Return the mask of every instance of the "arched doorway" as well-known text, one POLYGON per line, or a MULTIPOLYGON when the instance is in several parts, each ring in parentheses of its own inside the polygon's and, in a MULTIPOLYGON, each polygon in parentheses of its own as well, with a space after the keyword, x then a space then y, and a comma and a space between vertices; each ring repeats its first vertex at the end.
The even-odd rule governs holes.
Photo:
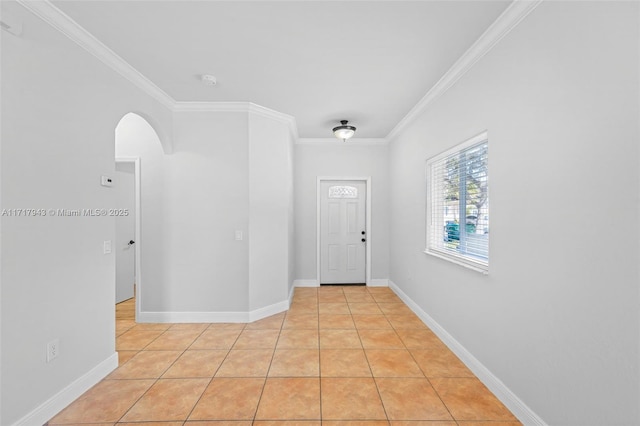
POLYGON ((143 284, 146 270, 153 269, 153 260, 160 258, 156 252, 162 246, 158 243, 160 223, 153 219, 158 215, 154 212, 161 203, 162 169, 164 150, 157 132, 147 119, 136 113, 128 113, 122 117, 115 129, 115 160, 114 187, 117 203, 116 210, 119 214, 114 217, 115 223, 116 303, 130 300, 125 317, 132 319, 138 318, 142 308, 145 291, 143 284), (149 243, 146 249, 145 242, 149 243))

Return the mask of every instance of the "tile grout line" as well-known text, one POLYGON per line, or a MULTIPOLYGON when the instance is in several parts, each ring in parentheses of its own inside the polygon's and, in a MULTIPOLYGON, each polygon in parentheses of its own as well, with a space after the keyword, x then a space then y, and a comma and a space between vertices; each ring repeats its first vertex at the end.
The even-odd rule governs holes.
MULTIPOLYGON (((153 382, 129 407, 119 418, 116 424, 121 422, 124 418, 131 410, 149 391, 158 381, 160 377, 153 379, 153 382)), ((135 356, 144 351, 144 349, 154 342, 167 331, 170 327, 170 326, 166 329, 150 342, 141 349, 139 351, 135 356)), ((128 363, 133 357, 127 361, 128 363)))
POLYGON ((275 356, 275 351, 281 335, 284 323, 284 318, 283 318, 278 334, 276 341, 274 345, 273 350, 269 364, 269 365, 265 374, 264 380, 258 401, 256 405, 255 411, 252 420, 252 424, 256 422, 257 413, 259 409, 266 386, 266 384, 273 361, 273 359, 275 356))
MULTIPOLYGON (((205 387, 203 391, 187 415, 184 421, 183 426, 186 424, 196 407, 202 399, 208 388, 211 384, 225 361, 228 357, 231 351, 231 349, 235 344, 244 330, 246 326, 242 328, 236 337, 234 341, 229 347, 225 356, 220 363, 213 374, 211 378, 205 387)), ((201 337, 204 331, 208 330, 212 327, 210 323, 209 327, 205 328, 199 337, 201 337)), ((189 347, 193 345, 197 339, 196 338, 189 347)))
MULTIPOLYGON (((409 348, 399 334, 398 334, 396 329, 394 327, 394 330, 402 342, 405 348, 424 376, 427 381, 440 401, 443 405, 449 414, 451 418, 458 426, 459 424, 458 422, 451 412, 449 408, 442 399, 440 395, 435 388, 431 382, 429 378, 420 366, 420 365, 415 358, 413 354, 409 348)), ((405 306, 407 305, 403 302, 402 302, 405 306)))
POLYGON ((319 296, 319 292, 316 288, 315 295, 316 293, 316 307, 318 314, 317 326, 318 334, 318 372, 319 394, 319 407, 320 413, 319 411, 320 422, 322 425, 323 417, 323 410, 322 412, 323 407, 322 402, 322 373, 321 364, 322 360, 321 358, 322 354, 321 349, 320 327, 319 296))
MULTIPOLYGON (((121 422, 124 418, 139 401, 148 393, 150 389, 158 383, 161 378, 177 361, 188 349, 204 332, 208 327, 205 327, 195 339, 182 352, 171 364, 171 365, 164 370, 154 381, 152 385, 144 392, 142 394, 125 412, 118 420, 116 423, 116 425, 121 422)), ((172 324, 155 339, 144 347, 147 347, 171 329, 172 324)), ((143 348, 137 353, 143 352, 144 348, 143 348)))
MULTIPOLYGON (((380 312, 380 316, 388 322, 391 328, 368 328, 369 324, 365 321, 362 328, 357 327, 354 316, 359 315, 354 313, 345 292, 344 287, 334 294, 344 296, 353 328, 356 332, 360 346, 359 350, 363 351, 370 375, 374 382, 383 410, 386 420, 380 419, 388 425, 392 422, 389 418, 389 414, 382 398, 380 389, 378 386, 378 379, 382 380, 386 377, 398 379, 403 379, 406 377, 394 376, 386 376, 376 377, 373 372, 371 363, 368 355, 363 343, 362 334, 368 335, 367 333, 371 331, 392 330, 394 335, 400 340, 403 350, 409 352, 410 358, 418 367, 423 377, 445 408, 450 417, 452 424, 460 425, 462 420, 457 420, 432 383, 432 379, 438 379, 443 378, 447 379, 464 378, 470 377, 457 375, 453 376, 442 375, 442 371, 438 370, 436 375, 432 376, 428 375, 427 370, 423 369, 417 360, 418 351, 423 349, 433 351, 433 353, 427 353, 425 366, 431 368, 428 360, 435 360, 434 354, 438 352, 438 348, 431 345, 432 342, 428 339, 424 340, 420 338, 423 329, 431 331, 428 326, 418 327, 418 323, 414 323, 407 319, 407 324, 402 320, 407 318, 411 314, 400 309, 402 304, 406 308, 406 304, 401 300, 397 301, 393 300, 391 296, 387 297, 386 292, 378 291, 372 293, 366 287, 366 294, 372 298, 380 312), (391 322, 390 317, 395 317, 395 325, 391 322), (380 308, 385 305, 386 312, 380 308), (406 342, 404 338, 408 339, 406 342)), ((161 371, 157 377, 147 379, 150 383, 148 388, 134 401, 120 418, 113 426, 120 423, 143 398, 149 394, 150 390, 162 380, 181 379, 194 379, 195 377, 179 377, 163 378, 164 375, 177 364, 180 359, 189 351, 208 350, 212 350, 207 347, 200 349, 192 349, 198 339, 202 337, 207 330, 212 330, 213 323, 203 328, 183 350, 176 350, 177 356, 168 366, 161 371)), ((318 332, 316 341, 317 345, 318 363, 318 379, 320 394, 319 406, 320 410, 319 420, 322 422, 330 419, 324 420, 322 410, 322 382, 321 331, 320 307, 322 303, 334 303, 331 296, 332 292, 327 292, 325 295, 326 301, 322 302, 320 298, 320 290, 315 288, 313 293, 309 292, 309 294, 315 294, 316 299, 315 303, 316 313, 315 325, 318 332)), ((191 424, 189 418, 193 413, 196 407, 202 402, 204 394, 213 381, 223 365, 229 358, 231 351, 242 335, 247 329, 246 322, 239 330, 232 343, 225 349, 226 353, 210 378, 208 374, 197 377, 199 379, 205 379, 209 378, 208 382, 204 389, 183 421, 176 421, 176 424, 180 424, 184 426, 191 424)), ((260 421, 270 419, 257 419, 257 413, 265 393, 267 381, 275 359, 275 352, 281 339, 284 328, 285 321, 288 316, 288 312, 282 317, 268 367, 264 379, 254 414, 253 419, 249 421, 253 424, 260 421)), ((130 363, 131 360, 139 355, 169 351, 175 352, 171 349, 148 349, 152 344, 158 341, 162 337, 171 334, 167 331, 192 333, 189 329, 180 330, 172 329, 177 324, 170 324, 166 329, 160 330, 158 335, 152 339, 140 349, 133 350, 135 353, 128 358, 123 364, 117 368, 121 368, 130 363)), ((142 380, 146 378, 133 378, 126 377, 119 379, 114 379, 104 378, 103 381, 121 381, 142 380)), ((387 348, 378 346, 374 344, 370 349, 375 350, 385 349, 390 350, 397 349, 394 347, 387 348)), ((152 421, 147 417, 137 421, 141 424, 147 424, 152 421)), ((136 324, 120 334, 121 336, 131 331, 135 331, 136 324)), ((502 422, 497 420, 487 420, 498 426, 502 422)), ((295 374, 291 375, 287 375, 286 378, 293 378, 302 377, 295 374)), ((308 310, 304 309, 299 313, 303 314, 312 313, 308 310)), ((351 378, 343 375, 335 378, 351 378)), ((254 330, 268 330, 261 328, 251 329, 254 330)), ((356 306, 356 311, 364 307, 356 306)), ((92 423, 77 423, 78 424, 89 425, 92 423)), ((307 305, 308 308, 313 309, 313 305, 307 305)), ((291 349, 302 349, 296 346, 291 349)), ((375 332, 372 332, 371 337, 375 336, 375 332)), ((363 378, 360 376, 354 376, 354 378, 363 378)), ((286 419, 286 421, 292 421, 295 419, 286 419)), ((365 421, 372 421, 376 419, 368 419, 365 421)), ((393 294, 393 290, 387 293, 393 294)), ((422 378, 416 376, 420 381, 422 378)), ((291 330, 298 330, 296 327, 291 330)), ((473 375, 471 377, 475 378, 477 376, 473 375)), ((160 421, 169 421, 167 420, 157 420, 160 421)), ((368 303, 361 300, 362 303, 368 303)), ((344 422, 348 419, 342 419, 344 422)), ((131 341, 135 342, 135 338, 131 341)))
MULTIPOLYGON (((360 335, 360 332, 357 328, 356 331, 358 334, 363 351, 369 367, 375 387, 383 409, 388 425, 392 421, 389 419, 389 415, 383 399, 379 389, 377 381, 372 369, 371 364, 360 335)), ((374 296, 370 294, 377 306, 378 304, 374 296)), ((379 305, 377 309, 380 309, 379 305)))

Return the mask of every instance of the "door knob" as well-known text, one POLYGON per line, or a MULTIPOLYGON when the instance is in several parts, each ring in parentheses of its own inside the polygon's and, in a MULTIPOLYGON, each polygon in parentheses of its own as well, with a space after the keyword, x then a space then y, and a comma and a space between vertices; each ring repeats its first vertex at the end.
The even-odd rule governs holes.
POLYGON ((366 242, 366 239, 364 238, 361 239, 362 242, 366 242))
POLYGON ((132 245, 136 243, 135 242, 134 240, 130 240, 128 244, 128 245, 132 245))
POLYGON ((362 231, 361 234, 364 235, 365 235, 365 231, 362 231))

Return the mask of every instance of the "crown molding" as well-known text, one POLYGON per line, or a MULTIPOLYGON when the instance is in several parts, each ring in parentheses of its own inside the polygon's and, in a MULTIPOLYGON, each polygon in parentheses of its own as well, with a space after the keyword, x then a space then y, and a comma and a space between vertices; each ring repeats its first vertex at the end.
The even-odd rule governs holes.
POLYGON ((482 58, 491 51, 494 46, 514 28, 532 11, 544 0, 514 0, 507 8, 489 27, 478 39, 453 65, 427 93, 387 135, 386 139, 391 141, 395 138, 437 99, 450 88, 482 58))
POLYGON ((250 102, 209 102, 205 101, 201 102, 180 101, 173 104, 172 111, 175 112, 249 112, 250 108, 250 102))
POLYGON ((297 128, 294 117, 250 102, 178 102, 152 82, 141 73, 48 0, 35 1, 25 0, 17 0, 23 7, 50 25, 98 59, 174 112, 250 112, 285 123, 290 127, 293 137, 297 139, 297 128))
POLYGON ((280 121, 288 123, 295 121, 292 116, 274 110, 251 102, 237 101, 222 102, 210 101, 181 102, 181 101, 174 104, 172 110, 175 112, 249 112, 253 113, 280 121))
POLYGON ((122 76, 154 98, 169 109, 173 108, 175 100, 114 52, 54 5, 48 0, 37 1, 17 0, 23 7, 53 27, 122 76))
POLYGON ((289 127, 291 134, 294 140, 298 140, 298 134, 296 121, 294 117, 254 103, 248 102, 176 102, 172 109, 175 112, 233 112, 250 113, 283 123, 289 127))
POLYGON ((325 145, 354 146, 385 146, 389 144, 386 138, 356 138, 350 139, 345 142, 334 137, 332 138, 300 138, 296 141, 296 145, 327 146, 325 145))
MULTIPOLYGON (((48 0, 35 1, 25 0, 16 0, 23 7, 59 31, 126 79, 141 89, 173 112, 234 112, 247 111, 285 123, 289 126, 293 138, 300 144, 326 144, 330 138, 321 143, 324 138, 311 138, 299 139, 294 117, 248 102, 177 102, 169 95, 54 5, 48 0), (309 142, 314 139, 318 142, 309 142)), ((450 88, 533 10, 544 0, 514 0, 510 5, 480 37, 391 131, 384 140, 385 144, 391 141, 433 102, 450 88)), ((358 143, 351 140, 351 144, 373 144, 364 142, 358 143)))
POLYGON ((293 141, 299 140, 299 136, 296 122, 295 117, 284 113, 279 112, 269 108, 258 105, 253 103, 249 103, 249 112, 259 115, 266 118, 281 122, 289 127, 290 133, 293 141))
POLYGON ((249 103, 249 112, 287 124, 295 126, 295 119, 293 116, 283 113, 274 110, 254 103, 249 103))
POLYGON ((47 23, 95 57, 173 112, 249 112, 282 122, 289 126, 292 137, 297 140, 298 136, 297 127, 294 117, 248 102, 178 102, 141 73, 48 0, 35 1, 25 0, 17 0, 23 7, 47 23))

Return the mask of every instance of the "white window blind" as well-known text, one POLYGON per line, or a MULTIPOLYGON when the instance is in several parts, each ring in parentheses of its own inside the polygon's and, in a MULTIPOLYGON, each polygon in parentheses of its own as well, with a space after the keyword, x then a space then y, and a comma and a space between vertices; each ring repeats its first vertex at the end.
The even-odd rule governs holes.
POLYGON ((486 273, 488 269, 489 253, 489 185, 488 162, 488 142, 487 133, 485 132, 427 161, 427 246, 425 252, 486 273))

